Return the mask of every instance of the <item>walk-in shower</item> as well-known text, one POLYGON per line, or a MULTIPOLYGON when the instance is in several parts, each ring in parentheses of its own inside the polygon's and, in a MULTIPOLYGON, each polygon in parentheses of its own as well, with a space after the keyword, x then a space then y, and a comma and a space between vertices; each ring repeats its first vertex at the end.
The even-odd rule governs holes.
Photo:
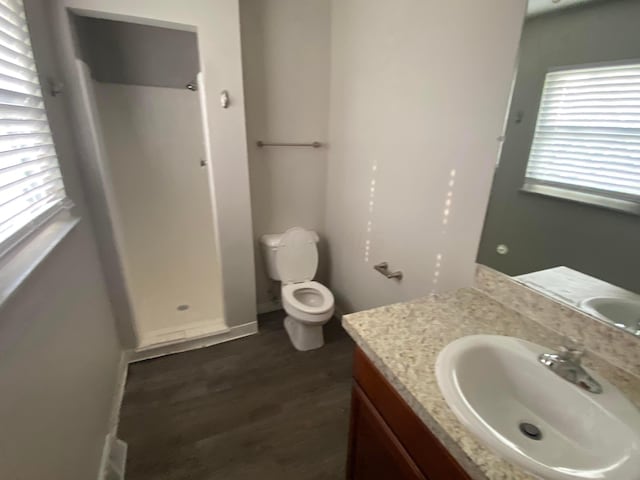
POLYGON ((223 318, 222 289, 209 167, 204 142, 201 108, 200 71, 196 32, 74 15, 77 52, 87 91, 86 98, 94 118, 96 147, 99 151, 108 204, 108 218, 112 222, 117 252, 120 258, 140 350, 210 335, 227 330, 223 318))

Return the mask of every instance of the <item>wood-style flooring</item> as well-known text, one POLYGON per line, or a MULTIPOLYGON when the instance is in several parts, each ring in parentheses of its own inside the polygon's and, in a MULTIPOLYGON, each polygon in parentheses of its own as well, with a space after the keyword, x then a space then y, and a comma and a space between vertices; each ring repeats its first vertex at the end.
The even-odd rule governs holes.
POLYGON ((283 311, 259 317, 260 334, 207 348, 136 363, 130 366, 122 409, 118 436, 129 444, 126 480, 302 480, 343 479, 346 459, 353 343, 335 318, 325 328, 325 347, 311 352, 298 352, 292 347, 282 325, 283 311))

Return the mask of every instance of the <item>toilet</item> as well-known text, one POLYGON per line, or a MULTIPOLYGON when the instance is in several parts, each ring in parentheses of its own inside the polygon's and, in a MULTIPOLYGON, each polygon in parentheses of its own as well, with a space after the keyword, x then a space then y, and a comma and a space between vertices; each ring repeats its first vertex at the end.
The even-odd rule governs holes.
POLYGON ((269 278, 282 282, 281 292, 282 304, 287 315, 284 320, 284 326, 294 347, 301 351, 317 349, 324 346, 323 327, 331 318, 334 312, 334 297, 330 290, 320 283, 313 281, 318 265, 317 243, 319 239, 316 233, 300 227, 294 227, 281 234, 270 234, 261 236, 261 244, 269 278))

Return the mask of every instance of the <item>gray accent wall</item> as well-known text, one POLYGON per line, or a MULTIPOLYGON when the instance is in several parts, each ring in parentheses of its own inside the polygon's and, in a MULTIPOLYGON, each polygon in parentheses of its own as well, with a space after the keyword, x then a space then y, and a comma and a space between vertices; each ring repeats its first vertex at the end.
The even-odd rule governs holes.
POLYGON ((79 50, 82 59, 90 68, 93 78, 99 82, 177 88, 185 88, 186 84, 195 80, 199 70, 197 35, 193 32, 145 25, 73 15, 79 50))
POLYGON ((517 275, 563 265, 633 291, 640 292, 640 217, 611 210, 544 196, 521 192, 546 72, 552 67, 577 65, 640 58, 640 2, 633 0, 614 0, 596 3, 530 19, 525 24, 522 36, 519 66, 500 163, 496 172, 477 261, 511 275, 517 275), (507 255, 498 255, 495 247, 502 243, 510 247, 507 255))

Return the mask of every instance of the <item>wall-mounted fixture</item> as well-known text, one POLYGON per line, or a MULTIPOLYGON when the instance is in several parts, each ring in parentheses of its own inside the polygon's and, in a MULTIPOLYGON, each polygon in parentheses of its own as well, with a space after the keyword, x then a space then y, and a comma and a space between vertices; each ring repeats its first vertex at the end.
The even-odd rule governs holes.
POLYGON ((230 103, 230 98, 228 92, 225 90, 223 90, 220 95, 220 102, 221 106, 223 109, 227 109, 229 107, 230 103))
POLYGON ((496 252, 500 255, 506 255, 509 253, 509 249, 507 245, 503 244, 499 244, 496 248, 496 252))
POLYGON ((51 96, 55 97, 62 93, 64 89, 64 83, 54 78, 50 77, 47 80, 48 89, 51 96))
POLYGON ((373 266, 374 269, 378 272, 385 276, 386 278, 390 279, 394 278, 400 280, 403 278, 403 272, 398 270, 399 271, 390 272, 389 267, 387 262, 382 262, 373 266))
POLYGON ((323 146, 322 142, 315 141, 308 143, 294 143, 272 142, 265 142, 260 140, 255 143, 259 148, 266 147, 306 147, 319 148, 323 146))

